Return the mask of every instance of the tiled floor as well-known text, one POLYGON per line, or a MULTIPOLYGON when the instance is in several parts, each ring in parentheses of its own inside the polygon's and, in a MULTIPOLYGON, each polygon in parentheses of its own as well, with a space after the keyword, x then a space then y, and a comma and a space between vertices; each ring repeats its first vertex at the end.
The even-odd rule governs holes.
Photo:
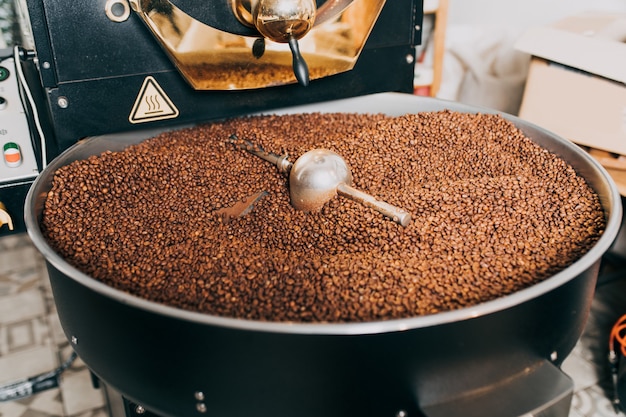
MULTIPOLYGON (((31 244, 27 236, 22 234, 0 238, 0 386, 55 369, 70 356, 71 350, 61 330, 48 286, 42 257, 31 244)), ((618 317, 626 312, 626 272, 611 270, 602 274, 585 334, 563 366, 563 370, 574 379, 576 387, 570 417, 624 417, 624 413, 615 413, 609 398, 612 389, 607 363, 607 343, 609 329, 618 317)), ((78 358, 62 375, 60 386, 22 399, 0 402, 0 417, 40 417, 59 416, 104 417, 108 415, 107 406, 101 391, 93 388, 89 371, 78 358)))
MULTIPOLYGON (((71 356, 71 349, 61 329, 47 282, 45 268, 42 257, 31 244, 26 235, 14 235, 0 239, 0 385, 37 375, 55 369, 71 356)), ((90 372, 78 358, 62 375, 59 388, 50 389, 27 398, 0 403, 0 417, 37 417, 60 416, 107 417, 105 402, 100 391, 92 388, 90 372)))

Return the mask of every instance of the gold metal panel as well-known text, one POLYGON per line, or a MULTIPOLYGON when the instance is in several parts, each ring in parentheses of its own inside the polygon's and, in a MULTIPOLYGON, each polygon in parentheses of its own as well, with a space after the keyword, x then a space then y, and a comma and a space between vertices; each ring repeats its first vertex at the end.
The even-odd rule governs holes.
MULTIPOLYGON (((165 0, 158 2, 159 7, 144 6, 154 3, 140 0, 130 0, 131 6, 150 29, 188 83, 196 90, 235 90, 254 89, 296 83, 292 67, 292 53, 287 44, 265 40, 265 51, 258 59, 253 52, 253 47, 258 38, 239 35, 219 30, 194 19, 177 7, 165 0)), ((334 17, 314 26, 299 42, 300 52, 308 64, 311 81, 313 80, 352 70, 386 0, 353 0, 349 6, 334 17)))

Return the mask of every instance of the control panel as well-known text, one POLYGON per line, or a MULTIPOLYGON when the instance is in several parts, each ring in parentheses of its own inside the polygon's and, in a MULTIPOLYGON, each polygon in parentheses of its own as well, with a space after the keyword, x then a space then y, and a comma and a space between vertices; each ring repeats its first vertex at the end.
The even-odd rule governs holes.
POLYGON ((38 169, 28 121, 19 91, 18 76, 13 57, 0 60, 0 146, 2 150, 2 160, 0 164, 0 186, 5 183, 34 177, 38 175, 38 169))
POLYGON ((8 230, 14 230, 14 223, 20 223, 22 219, 16 219, 17 215, 22 217, 21 210, 13 210, 24 202, 16 200, 16 193, 7 191, 20 186, 28 186, 39 173, 35 147, 32 140, 31 131, 27 112, 25 108, 19 80, 20 74, 15 64, 14 58, 7 49, 3 49, 4 55, 0 56, 0 148, 1 152, 0 163, 0 236, 8 230))

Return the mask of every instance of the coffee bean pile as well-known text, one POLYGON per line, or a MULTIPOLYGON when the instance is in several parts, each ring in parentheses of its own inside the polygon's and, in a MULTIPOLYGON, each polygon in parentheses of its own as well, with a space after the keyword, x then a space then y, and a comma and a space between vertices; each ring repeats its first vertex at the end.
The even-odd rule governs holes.
POLYGON ((382 115, 328 114, 267 115, 233 119, 165 133, 119 152, 108 152, 69 164, 57 170, 43 210, 42 230, 52 246, 71 264, 96 279, 127 293, 179 308, 223 316, 268 321, 325 322, 360 322, 425 315, 474 305, 521 290, 555 274, 577 260, 599 239, 606 222, 596 194, 567 163, 532 142, 501 116, 443 111, 396 117, 382 115), (312 148, 326 148, 341 154, 352 169, 355 187, 412 213, 413 219, 406 229, 355 201, 337 195, 318 212, 304 213, 290 206, 287 177, 273 165, 229 143, 228 138, 234 134, 279 155, 287 153, 292 162, 312 148), (267 193, 248 214, 228 222, 216 212, 263 190, 267 193))
MULTIPOLYGON (((233 89, 252 89, 261 87, 295 83, 296 81, 291 61, 283 65, 272 63, 259 63, 249 66, 233 63, 221 63, 217 64, 201 63, 188 67, 187 70, 195 81, 201 88, 212 89, 218 88, 226 90, 233 89)), ((334 74, 337 64, 332 65, 326 64, 311 65, 316 61, 308 62, 310 79, 322 78, 334 74)))

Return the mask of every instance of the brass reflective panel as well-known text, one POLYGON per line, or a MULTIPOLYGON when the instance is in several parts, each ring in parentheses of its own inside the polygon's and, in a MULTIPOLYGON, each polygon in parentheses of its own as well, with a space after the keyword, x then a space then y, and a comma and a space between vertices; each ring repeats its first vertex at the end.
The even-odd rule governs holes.
MULTIPOLYGON (((140 0, 130 0, 131 5, 157 38, 180 72, 192 87, 198 90, 236 90, 261 88, 297 83, 292 66, 292 54, 288 44, 263 40, 259 37, 238 35, 214 28, 193 18, 167 0, 152 1, 140 0)), ((347 71, 353 68, 386 0, 354 0, 330 19, 326 15, 323 22, 314 26, 299 42, 300 51, 308 66, 310 79, 317 79, 347 71)))

